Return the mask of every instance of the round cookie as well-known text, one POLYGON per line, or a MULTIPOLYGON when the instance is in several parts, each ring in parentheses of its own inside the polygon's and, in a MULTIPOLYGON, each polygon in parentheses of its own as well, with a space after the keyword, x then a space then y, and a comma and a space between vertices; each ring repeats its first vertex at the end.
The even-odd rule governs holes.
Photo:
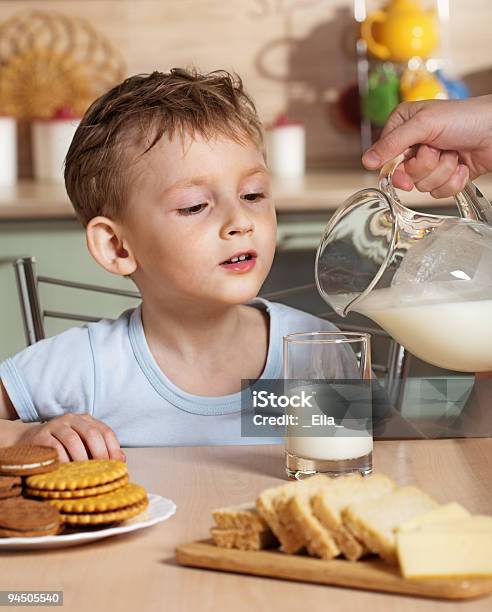
POLYGON ((122 509, 110 511, 102 513, 74 514, 61 514, 62 522, 73 525, 94 525, 105 524, 129 519, 143 512, 148 505, 148 499, 146 499, 122 509))
POLYGON ((10 489, 6 490, 0 490, 0 500, 10 498, 17 497, 21 495, 22 495, 22 487, 20 486, 15 486, 10 489))
POLYGON ((58 465, 58 455, 57 450, 51 447, 38 445, 19 445, 15 446, 5 447, 0 448, 0 474, 12 476, 22 476, 37 475, 49 472, 55 469, 58 465))
POLYGON ((129 482, 129 477, 127 475, 110 483, 93 487, 88 487, 83 489, 63 491, 53 490, 46 490, 27 488, 25 490, 25 494, 32 497, 36 497, 46 499, 70 499, 100 495, 121 488, 129 482))
POLYGON ((12 487, 17 485, 21 485, 22 483, 21 477, 17 476, 0 476, 0 491, 6 490, 11 488, 12 487))
POLYGON ((57 534, 60 528, 61 518, 57 509, 44 502, 32 500, 28 500, 21 497, 0 500, 0 537, 30 537, 57 534))
POLYGON ((22 494, 21 477, 15 476, 0 476, 0 499, 3 499, 18 496, 22 494))
POLYGON ((102 485, 114 482, 127 474, 127 466, 125 462, 117 460, 93 460, 77 461, 62 464, 55 470, 49 473, 28 477, 25 482, 26 486, 31 489, 54 491, 73 491, 102 485))
POLYGON ((63 514, 72 513, 76 514, 103 513, 123 509, 146 500, 147 496, 146 490, 140 485, 130 483, 117 490, 101 495, 84 498, 70 499, 49 499, 45 501, 56 508, 63 514))

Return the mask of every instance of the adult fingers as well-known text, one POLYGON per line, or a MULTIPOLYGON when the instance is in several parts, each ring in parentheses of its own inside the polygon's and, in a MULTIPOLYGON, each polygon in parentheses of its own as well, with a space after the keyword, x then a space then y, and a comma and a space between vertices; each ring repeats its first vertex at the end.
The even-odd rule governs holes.
POLYGON ((414 184, 411 178, 405 171, 403 166, 399 166, 393 173, 392 182, 395 187, 406 191, 410 191, 414 188, 414 184))
POLYGON ((398 127, 407 121, 412 117, 426 105, 426 102, 423 101, 419 102, 402 102, 393 110, 386 122, 381 133, 380 137, 384 137, 398 127))
POLYGON ((431 195, 435 198, 443 198, 450 197, 463 190, 469 178, 469 170, 466 165, 460 164, 456 169, 452 177, 443 186, 431 191, 431 195))
POLYGON ((409 117, 408 112, 401 112, 396 115, 394 120, 389 121, 390 129, 384 131, 380 139, 363 154, 362 161, 365 167, 369 169, 376 169, 405 151, 409 148, 417 144, 426 143, 432 134, 432 122, 428 121, 424 114, 417 112, 409 117))
POLYGON ((415 184, 418 190, 424 192, 430 192, 446 185, 450 181, 458 167, 459 161, 457 153, 450 151, 442 153, 440 156, 438 164, 433 171, 432 171, 420 180, 415 180, 415 184))
POLYGON ((439 150, 422 144, 417 150, 415 156, 407 160, 404 164, 405 170, 411 179, 416 184, 423 180, 434 172, 439 166, 441 158, 441 154, 439 150))

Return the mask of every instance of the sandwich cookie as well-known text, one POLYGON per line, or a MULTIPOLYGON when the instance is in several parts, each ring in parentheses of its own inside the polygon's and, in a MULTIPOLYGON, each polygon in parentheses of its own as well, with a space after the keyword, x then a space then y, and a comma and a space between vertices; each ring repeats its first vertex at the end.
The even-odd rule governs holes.
POLYGON ((127 475, 127 467, 126 463, 116 460, 96 460, 77 461, 62 464, 54 471, 48 473, 27 477, 25 483, 27 488, 39 491, 76 491, 109 484, 119 480, 127 475))
POLYGON ((57 534, 60 529, 61 521, 59 511, 48 503, 32 500, 28 500, 21 497, 6 499, 0 501, 0 537, 33 537, 57 534))
POLYGON ((0 476, 0 499, 15 497, 19 496, 22 492, 21 479, 19 476, 0 476))
POLYGON ((49 472, 55 469, 58 465, 58 454, 56 449, 47 446, 33 445, 20 445, 0 448, 0 474, 11 476, 25 476, 41 474, 49 472))
POLYGON ((74 490, 48 490, 36 489, 27 487, 24 492, 26 496, 47 499, 66 499, 81 498, 100 495, 120 488, 129 483, 129 477, 127 475, 110 483, 92 487, 87 487, 74 490))
POLYGON ((63 521, 70 524, 87 525, 109 523, 128 519, 139 514, 144 511, 148 504, 147 491, 140 485, 130 483, 114 491, 101 495, 83 498, 65 499, 46 499, 47 503, 59 510, 63 521))
POLYGON ((79 514, 69 514, 61 513, 61 518, 63 522, 72 525, 94 525, 109 524, 114 522, 118 522, 130 519, 144 512, 148 505, 148 498, 139 502, 121 509, 101 513, 79 514))

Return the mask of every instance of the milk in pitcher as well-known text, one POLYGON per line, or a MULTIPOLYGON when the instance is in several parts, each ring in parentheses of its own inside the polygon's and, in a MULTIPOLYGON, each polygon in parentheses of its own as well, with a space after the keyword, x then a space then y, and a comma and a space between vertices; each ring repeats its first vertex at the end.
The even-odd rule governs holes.
POLYGON ((376 322, 411 353, 423 360, 436 366, 451 370, 466 372, 492 371, 492 286, 489 293, 480 299, 467 298, 450 300, 449 285, 436 283, 430 288, 417 287, 413 293, 393 287, 373 291, 355 306, 355 310, 376 322))

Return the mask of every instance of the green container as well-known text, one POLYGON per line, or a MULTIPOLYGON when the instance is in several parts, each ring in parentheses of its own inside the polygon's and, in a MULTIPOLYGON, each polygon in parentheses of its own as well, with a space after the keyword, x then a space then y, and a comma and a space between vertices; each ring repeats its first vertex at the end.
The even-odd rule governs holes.
POLYGON ((362 110, 363 116, 377 126, 383 126, 392 112, 400 102, 399 91, 399 78, 392 64, 384 64, 376 67, 371 70, 368 81, 368 91, 362 100, 362 110))

